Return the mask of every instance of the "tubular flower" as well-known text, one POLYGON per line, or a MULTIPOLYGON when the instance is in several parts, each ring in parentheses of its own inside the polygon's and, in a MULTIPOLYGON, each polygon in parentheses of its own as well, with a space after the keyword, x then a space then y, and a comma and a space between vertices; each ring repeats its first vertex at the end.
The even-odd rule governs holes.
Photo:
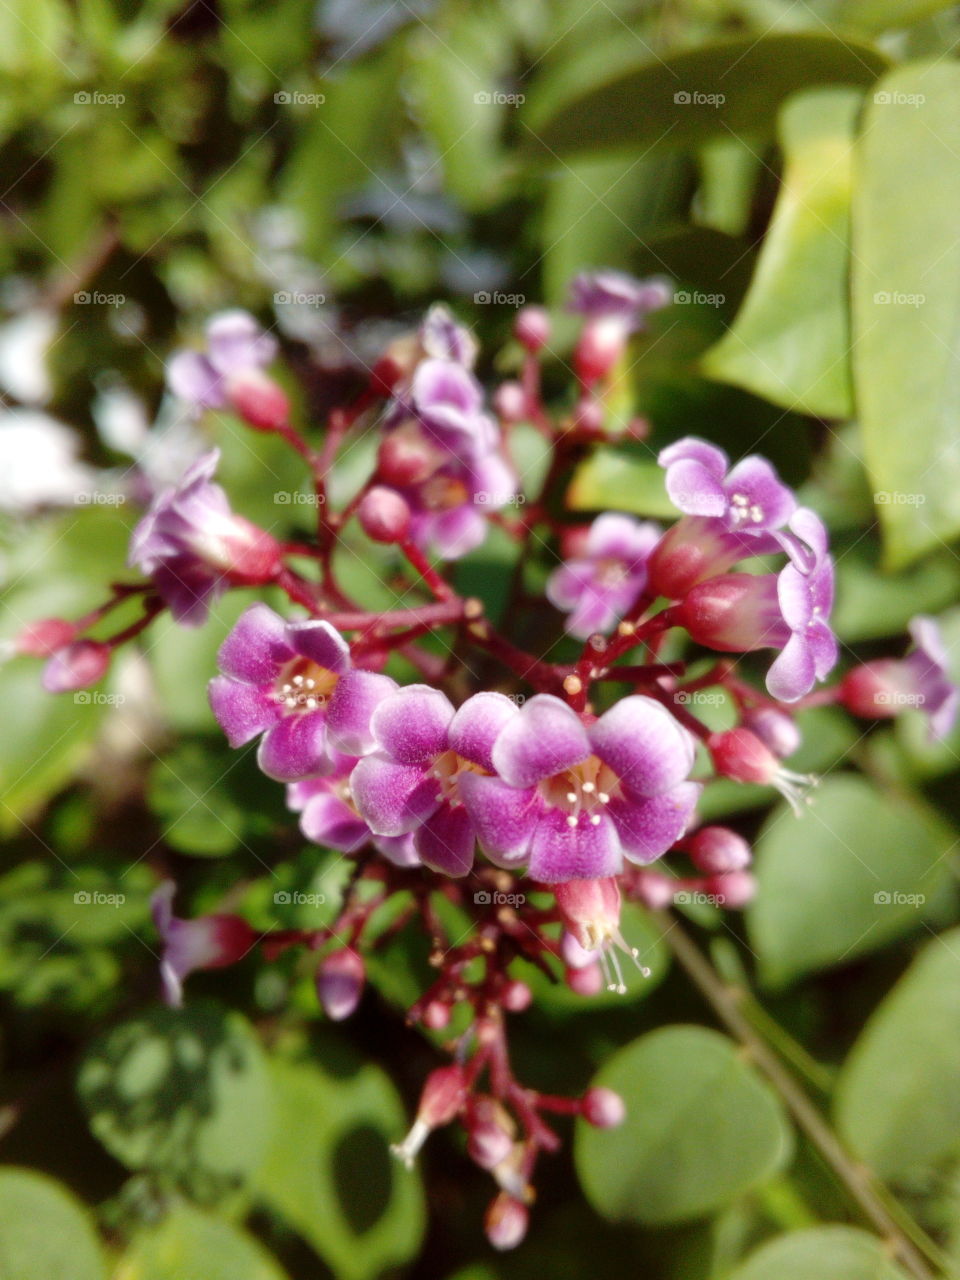
POLYGON ((160 969, 165 1002, 173 1006, 182 1005, 182 981, 193 971, 223 967, 235 963, 244 957, 256 940, 256 933, 242 917, 224 914, 203 916, 189 921, 173 916, 172 901, 177 888, 172 881, 167 881, 154 892, 151 901, 152 918, 163 944, 160 969))
POLYGON ((467 875, 474 861, 475 835, 461 790, 465 779, 493 773, 492 747, 501 729, 516 713, 516 705, 503 695, 485 691, 472 696, 457 711, 442 693, 425 685, 410 685, 383 700, 373 715, 371 728, 378 750, 360 761, 354 769, 351 784, 356 806, 371 830, 381 836, 398 837, 412 832, 414 849, 424 865, 453 876, 467 875))
POLYGON ((694 760, 693 739, 657 701, 639 695, 624 698, 590 726, 585 724, 567 704, 550 694, 535 695, 507 720, 490 754, 496 776, 466 775, 459 787, 482 846, 493 861, 511 869, 525 864, 532 879, 552 884, 574 879, 599 879, 620 872, 624 856, 643 865, 661 856, 685 830, 693 813, 700 787, 686 780, 694 760))
POLYGON ((254 585, 270 581, 281 567, 281 549, 271 535, 231 511, 226 492, 212 481, 219 458, 218 449, 201 456, 185 473, 178 485, 160 492, 132 533, 128 561, 149 577, 179 623, 199 626, 206 618, 211 604, 230 585, 254 585))
POLYGON ((648 559, 662 532, 656 524, 637 521, 626 515, 607 513, 597 518, 590 528, 581 554, 568 560, 553 572, 546 585, 547 598, 560 610, 569 613, 565 630, 584 640, 593 633, 609 631, 638 599, 646 584, 648 559))
POLYGON ((374 747, 369 725, 375 707, 397 687, 389 676, 352 668, 348 644, 328 622, 315 620, 288 622, 260 602, 246 610, 224 642, 217 657, 222 674, 212 680, 208 689, 212 708, 232 747, 240 747, 262 733, 257 760, 263 772, 276 780, 290 782, 333 771, 336 763, 331 751, 360 756, 374 747))

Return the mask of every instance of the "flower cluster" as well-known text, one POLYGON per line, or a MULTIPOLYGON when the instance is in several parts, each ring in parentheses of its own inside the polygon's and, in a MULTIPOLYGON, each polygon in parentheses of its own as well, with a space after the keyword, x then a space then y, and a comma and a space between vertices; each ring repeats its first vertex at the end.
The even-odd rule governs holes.
POLYGON ((516 1245, 526 1228, 536 1161, 560 1143, 545 1115, 578 1115, 598 1127, 620 1123, 624 1106, 606 1089, 560 1099, 519 1084, 510 1063, 505 1020, 534 999, 520 966, 535 965, 583 996, 625 988, 620 955, 643 967, 620 919, 624 897, 657 912, 696 891, 727 910, 745 906, 755 892, 749 844, 735 830, 701 821, 701 792, 718 778, 776 787, 801 814, 812 780, 786 764, 801 742, 796 713, 829 702, 876 720, 919 708, 937 739, 950 732, 959 704, 935 621, 915 619, 912 652, 856 665, 835 686, 818 689, 839 660, 831 619, 835 576, 825 526, 760 456, 731 461, 721 448, 693 436, 664 445, 657 456, 677 519, 666 527, 611 509, 586 528, 567 522, 555 499, 586 449, 620 438, 607 423, 606 404, 629 345, 672 296, 669 284, 597 271, 576 278, 569 306, 583 320, 569 360, 577 382, 564 410, 553 414, 540 391, 552 324, 543 308, 523 307, 515 323, 514 369, 487 400, 474 371, 477 344, 444 306, 432 307, 418 331, 389 345, 354 401, 333 411, 319 440, 297 427, 293 402, 267 372, 280 347, 250 315, 230 311, 210 320, 203 351, 182 351, 167 366, 168 383, 201 428, 221 410, 284 440, 300 457, 315 494, 316 532, 276 527, 260 528, 235 512, 215 477, 219 453, 212 447, 152 500, 133 532, 128 563, 142 574, 81 619, 36 621, 7 647, 46 660, 43 682, 53 693, 86 688, 107 676, 113 653, 167 611, 184 626, 205 623, 218 596, 236 587, 269 587, 271 601, 250 604, 222 642, 209 702, 231 748, 256 747, 259 769, 285 787, 287 803, 309 842, 355 860, 341 909, 321 928, 255 931, 242 917, 224 912, 187 920, 173 914, 174 884, 161 884, 154 905, 164 996, 177 1004, 189 974, 296 947, 316 969, 317 1000, 332 1019, 347 1018, 365 996, 365 948, 376 949, 413 918, 430 936, 436 979, 408 1011, 411 1022, 442 1032, 458 1007, 469 1007, 472 1022, 427 1081, 416 1122, 397 1152, 408 1163, 435 1127, 462 1124, 470 1157, 496 1181, 486 1231, 497 1247, 516 1245), (494 520, 516 547, 498 625, 492 601, 462 594, 440 562, 459 560, 482 542, 494 520), (340 553, 350 522, 396 599, 394 609, 369 609, 342 577, 340 553), (352 496, 334 509, 327 482, 339 459, 365 434, 377 463, 352 496), (543 484, 533 490, 511 461, 519 427, 537 432, 550 458, 543 484), (448 937, 432 900, 439 894, 473 922, 466 936, 448 937), (110 635, 99 632, 108 613, 134 604, 141 616, 110 635), (723 701, 733 723, 698 715, 700 697, 723 701), (762 650, 775 652, 764 677, 753 664, 762 650), (393 903, 389 928, 377 913, 393 903))

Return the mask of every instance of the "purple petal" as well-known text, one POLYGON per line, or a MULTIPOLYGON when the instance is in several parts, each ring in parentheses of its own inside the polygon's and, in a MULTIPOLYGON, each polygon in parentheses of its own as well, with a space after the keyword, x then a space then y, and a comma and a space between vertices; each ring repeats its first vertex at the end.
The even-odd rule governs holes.
POLYGON ((491 772, 495 772, 492 757, 493 745, 502 730, 518 713, 517 705, 509 698, 497 692, 480 692, 467 699, 457 711, 449 726, 448 741, 450 746, 457 754, 491 772))
POLYGON ((420 859, 414 847, 412 834, 406 833, 398 837, 378 836, 373 836, 373 843, 377 850, 392 863, 398 867, 409 868, 420 865, 420 859))
POLYGON ((592 560, 577 558, 564 563, 553 572, 548 579, 545 590, 548 600, 557 608, 562 611, 570 610, 576 606, 584 592, 592 585, 596 572, 596 566, 592 560))
POLYGON ((482 508, 465 503, 460 506, 432 515, 426 524, 426 542, 436 555, 445 560, 459 559, 483 543, 488 531, 488 522, 482 508))
POLYGON ((795 510, 789 521, 789 528, 809 546, 817 562, 827 555, 829 542, 827 531, 821 519, 810 508, 800 507, 795 510))
POLYGON ((730 498, 736 495, 745 500, 742 506, 749 514, 737 525, 747 530, 753 525, 767 529, 778 528, 786 523, 796 508, 796 498, 790 489, 781 482, 775 470, 767 460, 757 456, 748 456, 735 466, 727 476, 724 487, 730 498))
POLYGON ((162 563, 151 571, 153 583, 158 593, 168 606, 175 621, 184 626, 200 626, 206 621, 211 605, 227 587, 224 577, 190 556, 178 556, 162 563))
POLYGON ((552 808, 546 810, 536 826, 531 845, 528 873, 531 879, 547 884, 558 883, 573 879, 592 879, 617 875, 622 867, 621 851, 614 823, 606 813, 600 815, 600 822, 580 821, 574 828, 568 824, 566 813, 552 808))
POLYGON ((268 688, 261 688, 224 676, 218 676, 209 681, 208 696, 214 715, 224 732, 231 747, 238 748, 277 722, 282 713, 282 709, 268 688))
POLYGON ((359 761, 351 776, 351 787, 354 800, 361 815, 377 835, 399 836, 412 831, 435 810, 439 802, 439 784, 420 767, 400 764, 379 755, 372 755, 359 761))
POLYGON ((296 652, 316 663, 325 669, 341 675, 351 667, 349 647, 343 636, 325 620, 307 620, 288 623, 287 636, 290 644, 296 652))
POLYGON ((264 367, 275 358, 277 347, 276 340, 264 332, 253 316, 241 310, 231 310, 212 317, 207 326, 206 334, 210 361, 213 367, 223 376, 264 367))
POLYGON ((816 618, 807 630, 807 640, 813 656, 817 680, 824 680, 836 663, 838 656, 838 643, 830 627, 820 618, 816 618))
POLYGON ((291 782, 330 771, 331 765, 326 743, 327 737, 324 710, 319 710, 284 716, 265 733, 258 750, 258 766, 268 776, 280 782, 291 782))
POLYGON ((433 869, 448 875, 458 877, 467 874, 473 865, 475 838, 469 817, 462 805, 454 808, 442 803, 436 810, 414 833, 414 846, 422 862, 433 869))
POLYGON ((443 693, 424 684, 414 684, 403 688, 385 698, 377 707, 371 721, 371 732, 377 747, 402 764, 419 764, 430 761, 448 749, 448 729, 454 717, 454 707, 443 693))
POLYGON ((608 632, 618 620, 621 615, 620 609, 615 606, 610 598, 610 594, 588 588, 579 602, 571 612, 565 624, 565 630, 576 638, 585 639, 596 632, 608 632))
POLYGON ((814 604, 812 598, 809 578, 799 571, 792 563, 788 563, 779 573, 777 581, 777 595, 780 611, 784 620, 793 632, 804 631, 813 616, 814 604))
POLYGON ((633 796, 653 796, 668 790, 686 778, 693 764, 695 749, 692 737, 660 703, 640 695, 624 697, 589 728, 589 738, 594 751, 617 775, 626 791, 633 796))
POLYGON ((947 671, 947 653, 937 621, 930 616, 917 615, 908 623, 908 631, 917 650, 921 651, 927 655, 930 661, 947 671))
POLYGON ((815 656, 804 632, 797 632, 792 636, 767 673, 766 686, 769 693, 780 701, 789 702, 796 701, 810 691, 816 679, 815 656))
POLYGON ((535 790, 512 787, 498 778, 464 773, 459 782, 460 793, 481 845, 489 858, 500 866, 512 868, 525 863, 536 824, 543 811, 543 804, 535 790))
POLYGON ((688 436, 665 448, 658 453, 657 462, 663 468, 668 468, 682 461, 696 461, 711 476, 718 481, 726 474, 729 464, 728 456, 723 450, 697 437, 688 436))
POLYGON ((604 513, 593 522, 587 536, 585 550, 590 557, 621 560, 628 569, 646 558, 658 541, 662 531, 658 526, 650 522, 641 522, 621 513, 604 513))
POLYGON ((330 744, 335 749, 349 755, 361 756, 374 749, 375 742, 371 729, 371 719, 379 704, 397 689, 395 681, 389 676, 364 670, 351 670, 339 678, 328 705, 327 721, 330 744))
POLYGON ((716 479, 695 459, 675 461, 668 469, 664 480, 669 498, 677 508, 687 514, 709 517, 721 517, 726 513, 728 505, 726 495, 720 481, 716 479))
POLYGON ((512 786, 527 787, 585 760, 591 752, 586 729, 569 706, 553 695, 539 693, 525 703, 518 715, 506 724, 494 745, 492 757, 497 773, 512 786))
POLYGON ((257 603, 243 612, 221 646, 217 659, 219 668, 224 674, 253 685, 267 684, 276 678, 284 664, 295 656, 287 641, 286 634, 287 625, 284 619, 265 604, 257 603))
POLYGON ((694 815, 701 788, 697 783, 685 782, 660 795, 640 800, 615 797, 610 802, 609 811, 617 830, 624 854, 635 863, 648 864, 662 855, 683 835, 694 815))
POLYGON ((482 391, 476 379, 457 361, 438 359, 427 359, 420 362, 415 371, 411 385, 411 396, 418 410, 431 416, 449 406, 469 415, 479 411, 482 404, 482 391))
POLYGON ((342 799, 328 791, 318 793, 311 797, 303 807, 299 825, 304 835, 313 842, 346 853, 355 852, 371 839, 371 833, 367 826, 342 799))
POLYGON ((168 361, 166 369, 166 382, 174 395, 201 408, 222 408, 225 402, 222 378, 205 355, 194 351, 184 351, 175 355, 168 361))

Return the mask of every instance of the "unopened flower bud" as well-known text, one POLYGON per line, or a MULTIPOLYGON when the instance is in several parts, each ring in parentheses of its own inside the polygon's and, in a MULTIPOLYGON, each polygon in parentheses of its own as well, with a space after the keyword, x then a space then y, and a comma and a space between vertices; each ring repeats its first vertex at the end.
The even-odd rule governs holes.
POLYGON ((387 544, 399 542, 405 539, 409 530, 411 514, 409 506, 404 498, 394 490, 377 484, 367 491, 359 504, 357 515, 364 532, 374 541, 387 544))
POLYGON ((760 707, 747 712, 743 718, 743 725, 756 735, 779 758, 784 759, 793 754, 801 745, 802 736, 794 720, 791 716, 772 707, 760 707))
POLYGON ((514 980, 507 983, 502 991, 500 1001, 502 1007, 509 1012, 522 1012, 530 1006, 533 998, 532 990, 524 981, 514 980))
POLYGON ((839 687, 839 701, 849 712, 864 718, 889 718, 901 713, 906 702, 894 696, 900 689, 897 675, 899 664, 893 659, 881 659, 852 668, 843 678, 839 687))
POLYGON ((378 453, 377 475, 385 484, 403 487, 419 484, 433 474, 444 460, 438 448, 425 438, 416 422, 409 422, 390 431, 381 442, 378 453))
POLYGON ((548 312, 542 307, 534 305, 521 307, 514 322, 514 336, 532 355, 539 351, 549 339, 551 331, 551 324, 548 312))
POLYGON ((744 557, 742 540, 725 530, 721 522, 702 517, 686 516, 678 521, 665 533, 651 553, 648 563, 648 583, 651 593, 679 601, 698 583, 722 575, 744 557))
POLYGON ((568 968, 565 973, 565 981, 570 990, 576 994, 585 997, 590 997, 596 995, 605 987, 605 977, 599 963, 592 961, 583 966, 568 968))
POLYGON ((365 983, 365 967, 362 959, 352 948, 344 948, 327 955, 318 968, 316 982, 319 1000, 327 1016, 334 1021, 344 1020, 354 1012, 359 1003, 365 983))
POLYGON ((20 655, 36 657, 49 657, 72 641, 76 634, 76 627, 71 621, 58 618, 49 618, 35 621, 27 625, 12 641, 12 652, 20 655))
POLYGON ((757 886, 756 878, 747 871, 739 870, 709 877, 703 884, 703 893, 718 899, 718 904, 728 909, 737 910, 747 906, 755 897, 757 886))
POLYGON ((110 664, 111 650, 108 645, 92 640, 77 640, 59 649, 49 659, 42 674, 42 685, 48 692, 58 693, 85 689, 98 682, 105 674, 110 664))
POLYGON ((468 1132, 467 1153, 480 1168, 490 1171, 509 1157, 513 1149, 513 1136, 515 1127, 508 1113, 492 1098, 479 1098, 471 1109, 467 1126, 468 1132))
POLYGON ((260 585, 271 581, 275 578, 282 567, 282 547, 272 535, 241 516, 231 516, 231 529, 223 537, 222 542, 218 547, 215 540, 211 542, 209 563, 222 569, 232 583, 239 586, 260 585))
POLYGON ((444 1001, 434 1000, 428 1003, 422 1012, 421 1021, 424 1026, 431 1030, 443 1030, 448 1026, 451 1018, 451 1006, 444 1001))
POLYGON ((817 782, 813 775, 804 775, 785 769, 780 761, 756 735, 746 728, 739 727, 720 733, 714 733, 706 740, 717 774, 740 782, 774 786, 778 789, 797 814, 801 813, 807 790, 817 782))
POLYGON ((657 871, 645 869, 634 878, 633 893, 642 904, 653 910, 661 910, 671 906, 678 886, 676 878, 657 871))
POLYGON ((784 620, 779 606, 776 575, 725 574, 697 584, 685 596, 678 607, 680 620, 694 641, 707 647, 726 652, 748 652, 756 649, 783 646, 789 640, 790 632, 784 620))
POLYGON ((521 1243, 527 1232, 529 1221, 529 1214, 525 1205, 505 1192, 501 1192, 489 1205, 485 1218, 485 1231, 488 1239, 493 1247, 502 1251, 514 1248, 521 1243))
POLYGON ((593 1087, 586 1092, 581 1103, 583 1117, 590 1124, 599 1128, 610 1128, 619 1126, 626 1117, 626 1107, 620 1095, 606 1087, 593 1087))
POLYGON ((229 404, 248 426, 266 432, 275 431, 287 425, 290 413, 290 404, 287 395, 275 381, 258 370, 249 369, 228 379, 226 383, 226 391, 229 404))
POLYGON ((626 350, 628 330, 619 317, 601 317, 587 322, 576 345, 573 355, 574 368, 581 381, 588 386, 608 378, 626 350))
POLYGON ((506 423, 513 423, 523 421, 527 415, 527 397, 520 383, 512 380, 502 383, 496 390, 493 397, 493 407, 500 420, 506 423))
POLYGON ((585 435, 596 437, 601 435, 603 431, 605 418, 603 406, 598 400, 591 398, 584 398, 576 406, 573 417, 573 423, 576 429, 585 435))
POLYGON ((698 869, 708 875, 719 875, 742 870, 751 864, 752 858, 751 848, 743 838, 728 828, 720 826, 704 826, 688 838, 687 847, 691 860, 698 869))
POLYGON ((450 1123, 462 1109, 466 1099, 466 1075, 463 1067, 457 1063, 434 1070, 427 1078, 421 1096, 417 1116, 412 1127, 402 1143, 391 1146, 391 1150, 408 1168, 412 1168, 414 1160, 430 1132, 434 1129, 450 1123))

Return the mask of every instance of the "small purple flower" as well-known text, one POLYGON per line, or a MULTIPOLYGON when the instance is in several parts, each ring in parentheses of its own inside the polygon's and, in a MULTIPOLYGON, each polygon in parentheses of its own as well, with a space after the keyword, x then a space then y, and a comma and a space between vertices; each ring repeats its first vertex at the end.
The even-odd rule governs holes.
POLYGON ((834 593, 834 568, 828 549, 827 531, 818 516, 808 508, 798 508, 790 518, 789 527, 792 536, 786 543, 790 561, 778 574, 777 591, 781 614, 792 635, 767 673, 766 686, 772 696, 783 702, 796 701, 810 690, 816 681, 825 679, 835 664, 838 656, 838 645, 829 623, 834 593))
POLYGON ((953 728, 960 700, 960 691, 950 677, 947 665, 947 654, 938 625, 932 617, 918 616, 909 623, 909 631, 915 648, 902 659, 878 659, 854 668, 841 681, 841 701, 852 712, 865 717, 882 718, 894 716, 908 708, 921 709, 928 719, 930 741, 943 740, 953 728))
POLYGON ((182 982, 192 971, 222 967, 235 963, 244 957, 256 941, 256 934, 247 921, 237 916, 222 914, 203 916, 189 921, 173 916, 172 902, 177 888, 172 881, 165 881, 153 894, 151 900, 152 917, 163 944, 160 969, 164 998, 169 1005, 177 1007, 182 1004, 182 982))
POLYGON ((213 710, 232 747, 239 747, 263 733, 258 752, 259 767, 269 776, 285 783, 331 772, 335 766, 334 751, 359 757, 375 747, 369 724, 376 706, 397 687, 387 675, 352 668, 348 643, 327 621, 318 620, 287 622, 267 606, 257 602, 242 614, 220 649, 218 660, 222 674, 210 681, 209 694, 213 710))
POLYGON ((761 457, 752 455, 745 458, 730 471, 728 456, 724 451, 695 437, 688 437, 660 451, 658 463, 666 469, 666 488, 671 501, 687 515, 721 518, 728 529, 752 533, 768 532, 783 526, 796 508, 796 500, 791 490, 781 483, 772 465, 761 457))
POLYGON ((584 315, 591 320, 615 319, 622 322, 628 332, 634 332, 642 328, 647 315, 668 305, 674 295, 669 281, 657 278, 639 280, 625 273, 612 270, 579 273, 571 282, 568 303, 568 310, 584 315))
POLYGON ((429 308, 421 325, 419 333, 420 344, 425 356, 448 361, 454 361, 467 369, 473 369, 479 347, 470 332, 456 321, 447 307, 442 303, 436 303, 429 308))
POLYGON ((194 412, 225 407, 229 401, 229 385, 232 379, 260 375, 277 355, 276 339, 263 331, 253 316, 243 310, 230 310, 212 317, 206 326, 206 351, 182 351, 171 359, 167 367, 167 382, 172 392, 193 407, 194 412))
POLYGON ((646 584, 648 559, 662 533, 655 523, 637 521, 626 515, 608 513, 598 517, 590 527, 582 553, 568 560, 552 573, 546 585, 546 596, 555 607, 570 614, 565 629, 578 638, 585 639, 594 633, 608 631, 626 614, 639 597, 646 584))
POLYGON ((625 697, 591 725, 586 725, 566 703, 551 695, 539 694, 528 701, 506 721, 490 753, 496 777, 471 774, 460 779, 460 791, 482 846, 493 862, 510 869, 526 865, 531 878, 544 883, 609 877, 621 871, 623 857, 644 865, 661 856, 683 833, 693 814, 700 786, 686 780, 694 761, 694 741, 662 705, 642 695, 625 697))
POLYGON ((423 550, 432 552, 445 561, 458 559, 480 545, 487 535, 490 512, 501 508, 512 501, 517 491, 516 475, 498 452, 492 452, 475 460, 451 460, 441 465, 429 476, 417 484, 398 488, 410 508, 409 538, 423 550))
POLYGON ((195 461, 177 485, 159 492, 131 536, 128 562, 149 577, 179 623, 198 626, 206 619, 211 603, 229 584, 254 585, 272 580, 281 565, 281 549, 273 536, 232 512, 224 490, 212 482, 220 452, 214 449, 195 461))
POLYGON ((409 391, 409 406, 429 438, 456 457, 479 458, 495 449, 500 439, 495 421, 483 411, 483 392, 475 377, 461 364, 453 360, 430 358, 421 361, 414 371, 409 391))
POLYGON ((290 783, 287 788, 287 803, 289 808, 300 813, 300 829, 307 838, 317 844, 348 854, 355 853, 371 842, 389 861, 398 866, 411 867, 419 864, 409 833, 395 837, 374 835, 357 810, 352 791, 351 776, 358 758, 331 752, 333 769, 328 775, 290 783))
POLYGON ((423 864, 452 876, 467 875, 474 861, 475 835, 461 792, 465 779, 493 773, 492 748, 501 730, 517 712, 515 704, 503 695, 491 692, 476 693, 456 711, 444 694, 423 684, 404 687, 380 703, 373 716, 371 728, 379 749, 356 764, 351 783, 356 806, 374 833, 395 837, 412 832, 414 848, 423 864))

